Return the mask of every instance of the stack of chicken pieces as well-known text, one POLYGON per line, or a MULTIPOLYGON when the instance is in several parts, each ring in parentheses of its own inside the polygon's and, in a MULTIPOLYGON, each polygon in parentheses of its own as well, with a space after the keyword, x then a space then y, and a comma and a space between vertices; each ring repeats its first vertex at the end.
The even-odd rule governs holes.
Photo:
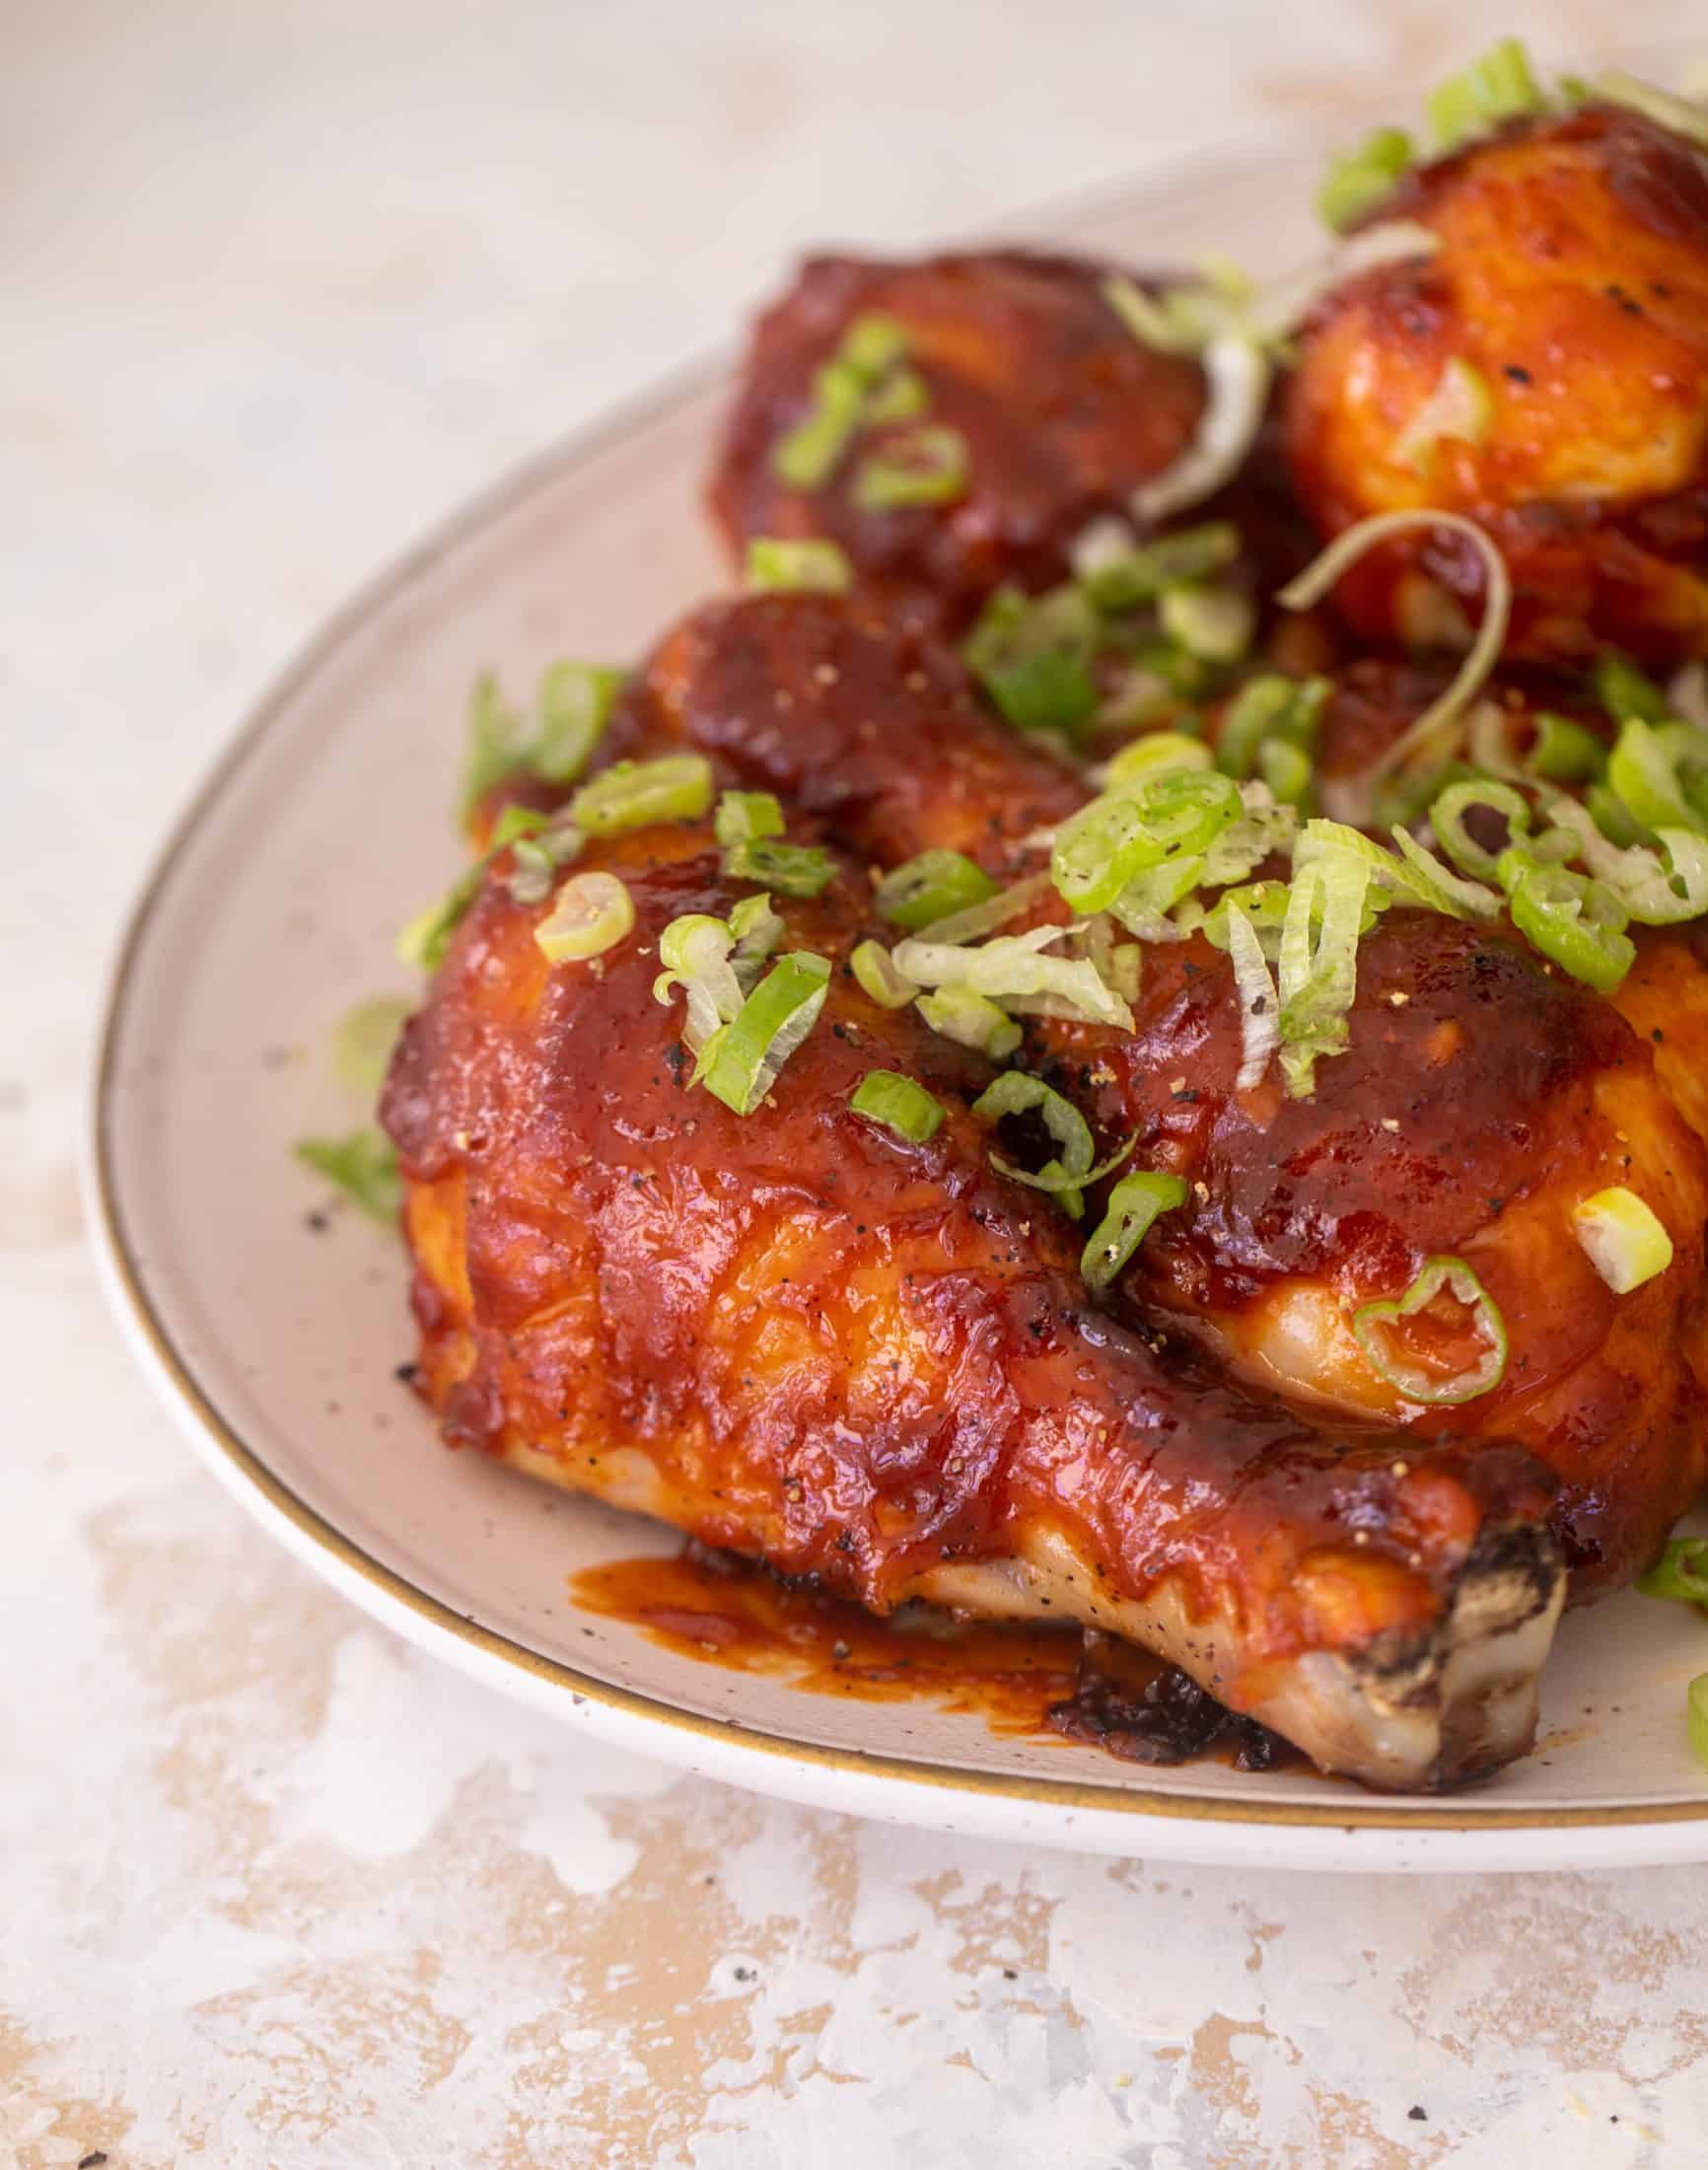
MULTIPOLYGON (((1462 536, 1419 525, 1362 562, 1326 612, 1289 616, 1265 601, 1333 535, 1372 513, 1421 505, 1473 518, 1503 552, 1516 592, 1493 694, 1516 731, 1544 708, 1602 731, 1585 674, 1612 646, 1663 674, 1708 651, 1708 169, 1699 149, 1626 108, 1515 121, 1412 176, 1397 210, 1436 235, 1431 253, 1377 263, 1317 300, 1237 472, 1172 515, 1154 485, 1190 472, 1215 390, 1206 352, 1138 335, 1127 300, 1169 291, 1083 261, 1002 252, 903 263, 818 258, 759 324, 710 494, 738 564, 759 539, 840 572, 715 600, 670 630, 628 679, 574 785, 521 773, 489 792, 475 819, 486 872, 394 1056, 383 1110, 405 1175, 422 1390, 449 1437, 884 1612, 917 1599, 987 1617, 1070 1619, 1143 1645, 1328 1769, 1385 1788, 1437 1789, 1494 1770, 1532 1745, 1538 1681, 1563 1606, 1625 1585, 1650 1562, 1703 1479, 1708 976, 1690 929, 1634 929, 1636 962, 1611 993, 1557 968, 1507 921, 1390 908, 1361 938, 1344 1044, 1295 1092, 1272 1064, 1254 1081, 1233 960, 1202 932, 1142 945, 1128 1027, 1040 1002, 1001 1060, 879 997, 849 963, 860 944, 898 938, 876 904, 878 877, 929 851, 961 854, 1007 890, 1047 868, 1050 834, 1097 794, 1084 761, 1000 714, 961 651, 999 588, 1035 598, 1084 574, 1087 534, 1133 515, 1140 543, 1190 521, 1232 521, 1264 669, 1326 677, 1315 787, 1357 781, 1439 693, 1487 599, 1462 536), (823 1003, 748 1113, 706 1089, 658 954, 666 928, 693 913, 724 921, 763 884, 738 875, 708 813, 588 834, 567 874, 618 877, 634 923, 600 955, 553 964, 534 937, 554 904, 491 835, 506 804, 550 811, 620 762, 705 759, 717 791, 775 794, 789 844, 825 854, 817 895, 772 894, 772 952, 828 961, 823 1003), (1403 1368, 1371 1366, 1352 1315, 1402 1300, 1439 1259, 1464 1263, 1506 1337, 1498 1383, 1467 1396, 1408 1394, 1403 1368), (1040 1139, 973 1105, 1007 1069, 1045 1083, 1122 1165, 1090 1183, 1078 1222, 1034 1181, 1040 1139), (1672 1243, 1672 1264, 1620 1294, 1599 1270, 1574 1218, 1584 1198, 1617 1188, 1642 1197, 1672 1243), (1112 1185, 1136 1169, 1178 1177, 1181 1196, 1101 1285, 1083 1256, 1112 1185), (1423 463, 1390 457, 1408 415, 1466 357, 1493 407, 1423 463), (835 413, 856 334, 880 325, 890 390, 858 429, 835 413), (942 1116, 920 1136, 852 1105, 874 1071, 916 1082, 942 1116), (870 481, 873 444, 897 448, 904 481, 870 481)), ((1005 935, 1073 917, 1045 882, 1005 935)), ((1194 705, 1212 743, 1240 673, 1194 705)))

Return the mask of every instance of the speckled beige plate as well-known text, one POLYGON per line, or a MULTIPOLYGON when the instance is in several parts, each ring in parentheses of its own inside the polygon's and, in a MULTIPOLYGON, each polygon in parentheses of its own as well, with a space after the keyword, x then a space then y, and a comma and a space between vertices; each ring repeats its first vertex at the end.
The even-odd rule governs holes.
MULTIPOLYGON (((169 844, 125 941, 100 1072, 93 1184, 116 1303, 148 1369, 218 1476, 303 1559, 383 1622, 484 1681, 628 1746, 734 1782, 862 1814, 1110 1852, 1310 1867, 1472 1869, 1628 1863, 1708 1856, 1708 1780, 1689 1760, 1681 1718, 1685 1681, 1708 1663, 1708 1629, 1692 1613, 1629 1596, 1566 1624, 1548 1679, 1539 1753, 1484 1790, 1447 1801, 1381 1800, 1312 1776, 1243 1774, 1216 1765, 1145 1772, 1060 1742, 1007 1741, 924 1705, 851 1704, 692 1663, 571 1604, 566 1579, 577 1567, 670 1542, 666 1535, 443 1448, 392 1370, 411 1351, 396 1242, 347 1212, 318 1235, 304 1221, 318 1194, 286 1150, 293 1137, 357 1120, 321 1058, 331 1024, 357 998, 408 985, 391 958, 393 930, 459 864, 446 813, 470 676, 490 662, 524 685, 552 653, 632 654, 720 577, 696 501, 723 384, 710 372, 525 471, 410 556, 328 630, 253 720, 169 844)), ((1236 247, 1249 263, 1282 268, 1317 246, 1306 213, 1317 153, 1276 153, 1017 229, 1021 237, 1155 261, 1236 247)))

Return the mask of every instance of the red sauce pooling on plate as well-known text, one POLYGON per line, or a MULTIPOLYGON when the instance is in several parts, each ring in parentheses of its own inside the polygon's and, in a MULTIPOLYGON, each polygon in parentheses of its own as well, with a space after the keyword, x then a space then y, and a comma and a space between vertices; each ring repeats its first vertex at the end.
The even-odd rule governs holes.
POLYGON ((626 1622, 677 1654, 737 1672, 768 1675, 814 1693, 866 1701, 929 1700, 947 1713, 978 1716, 997 1737, 1058 1737, 1101 1746, 1124 1760, 1167 1765, 1210 1754, 1244 1768, 1264 1769, 1299 1758, 1272 1734, 1225 1711, 1181 1673, 1129 1644, 1065 1627, 958 1621, 932 1608, 908 1605, 889 1621, 809 1588, 788 1586, 749 1563, 691 1545, 678 1556, 626 1558, 584 1570, 571 1579, 572 1597, 583 1610, 626 1622))

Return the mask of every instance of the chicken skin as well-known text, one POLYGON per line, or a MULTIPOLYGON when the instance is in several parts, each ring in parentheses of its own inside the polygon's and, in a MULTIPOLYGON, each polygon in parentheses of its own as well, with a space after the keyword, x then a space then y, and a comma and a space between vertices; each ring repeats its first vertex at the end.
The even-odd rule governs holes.
POLYGON ((845 550, 865 583, 916 616, 960 626, 1001 582, 1033 591, 1065 576, 1071 542, 1097 515, 1123 511, 1133 490, 1168 468, 1191 442, 1205 402, 1198 363, 1145 346, 1123 324, 1104 294, 1105 267, 1065 257, 1003 251, 894 263, 833 255, 808 261, 791 290, 760 318, 709 492, 713 514, 737 557, 752 537, 831 539, 845 550), (828 459, 792 464, 787 448, 805 420, 823 410, 822 372, 844 353, 852 327, 876 322, 895 327, 896 352, 875 396, 906 410, 849 428, 828 459), (962 471, 934 497, 872 503, 871 463, 900 457, 922 432, 947 432, 962 471), (900 382, 912 388, 911 403, 889 391, 900 382))
MULTIPOLYGON (((691 1083, 673 1016, 653 998, 659 935, 681 912, 726 913, 737 901, 704 826, 643 831, 589 852, 628 885, 633 934, 597 962, 548 966, 533 938, 543 908, 515 902, 501 854, 394 1058, 382 1112, 401 1156, 422 1345, 418 1382, 450 1437, 885 1610, 917 1595, 984 1613, 1077 1618, 1137 1638, 1331 1768, 1388 1786, 1448 1784, 1520 1753, 1533 1724, 1533 1681, 1562 1594, 1545 1469, 1512 1446, 1341 1438, 1316 1430, 1273 1401, 1246 1399, 1096 1309, 1078 1272, 1080 1238, 1036 1195, 989 1167, 989 1129, 968 1109, 991 1069, 833 970, 826 1011, 754 1115, 742 1119, 691 1083), (918 1145, 852 1111, 850 1097, 873 1068, 920 1080, 948 1112, 936 1135, 918 1145)), ((865 867, 846 857, 822 899, 787 905, 787 944, 841 965, 870 922, 865 867)))
MULTIPOLYGON (((1027 1019, 1026 1061, 1083 1106, 1105 1151, 1136 1135, 1135 1162, 1183 1175, 1191 1197, 1149 1238, 1117 1289, 1141 1320, 1161 1309, 1245 1377, 1367 1419, 1525 1442, 1563 1479, 1554 1517, 1582 1598, 1639 1572, 1700 1484, 1704 1467, 1703 1229, 1708 1216, 1708 1156, 1658 1081, 1651 1049, 1605 1000, 1548 968, 1518 941, 1430 911, 1394 911, 1361 945, 1350 1051, 1320 1066, 1309 1098, 1239 1092, 1240 1016, 1229 959, 1200 938, 1147 949, 1133 1032, 1051 1019, 1027 1019), (1510 1355, 1497 1389, 1447 1408, 1410 1402, 1367 1362, 1349 1323, 1356 1306, 1400 1296, 1429 1258, 1446 1253, 1470 1263, 1503 1314, 1510 1355), (1614 1298, 1583 1252, 1572 1216, 1581 1199, 1619 1184, 1653 1200, 1675 1245, 1671 1268, 1630 1294, 1614 1298)), ((887 865, 932 847, 964 851, 1004 878, 1036 865, 1026 841, 1088 796, 1076 772, 985 718, 941 653, 834 598, 754 598, 701 612, 660 645, 635 694, 648 732, 708 752, 742 781, 790 796, 864 859, 887 865)), ((1067 917, 1053 899, 1037 916, 1067 917)))
MULTIPOLYGON (((1439 238, 1435 253, 1367 271, 1328 296, 1306 326, 1284 393, 1284 429, 1294 487, 1325 539, 1367 515, 1427 506, 1460 513, 1480 523, 1505 555, 1516 588, 1511 653, 1572 662, 1613 643, 1660 667, 1708 648, 1708 157, 1697 144, 1625 107, 1588 105, 1561 117, 1522 121, 1417 171, 1372 216, 1419 223, 1439 238)), ((1367 637, 1405 640, 1430 615, 1420 574, 1476 615, 1484 573, 1462 539, 1407 534, 1365 558, 1340 584, 1340 606, 1367 637)))

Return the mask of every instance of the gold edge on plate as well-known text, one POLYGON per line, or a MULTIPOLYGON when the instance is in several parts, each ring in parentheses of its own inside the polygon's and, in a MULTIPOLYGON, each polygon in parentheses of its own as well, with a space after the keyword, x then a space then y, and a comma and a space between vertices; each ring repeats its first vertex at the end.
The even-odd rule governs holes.
POLYGON ((464 540, 574 463, 609 446, 716 381, 716 359, 693 364, 511 472, 404 552, 328 620, 283 672, 196 789, 156 859, 127 917, 106 990, 95 1074, 90 1172, 101 1236, 134 1323, 184 1407, 234 1470, 313 1544, 388 1597, 464 1645, 596 1704, 707 1740, 854 1775, 1062 1808, 1223 1824, 1460 1833, 1665 1824, 1708 1819, 1708 1800, 1538 1809, 1495 1803, 1469 1813, 1445 1807, 1400 1808, 1367 1796, 1331 1804, 1227 1799, 1019 1773, 988 1772, 815 1743, 689 1711, 591 1676, 465 1618, 367 1553, 288 1486, 227 1421, 181 1354, 154 1305, 125 1230, 111 1156, 110 1121, 127 986, 133 964, 180 849, 199 829, 230 780, 262 741, 293 694, 384 606, 464 540))

